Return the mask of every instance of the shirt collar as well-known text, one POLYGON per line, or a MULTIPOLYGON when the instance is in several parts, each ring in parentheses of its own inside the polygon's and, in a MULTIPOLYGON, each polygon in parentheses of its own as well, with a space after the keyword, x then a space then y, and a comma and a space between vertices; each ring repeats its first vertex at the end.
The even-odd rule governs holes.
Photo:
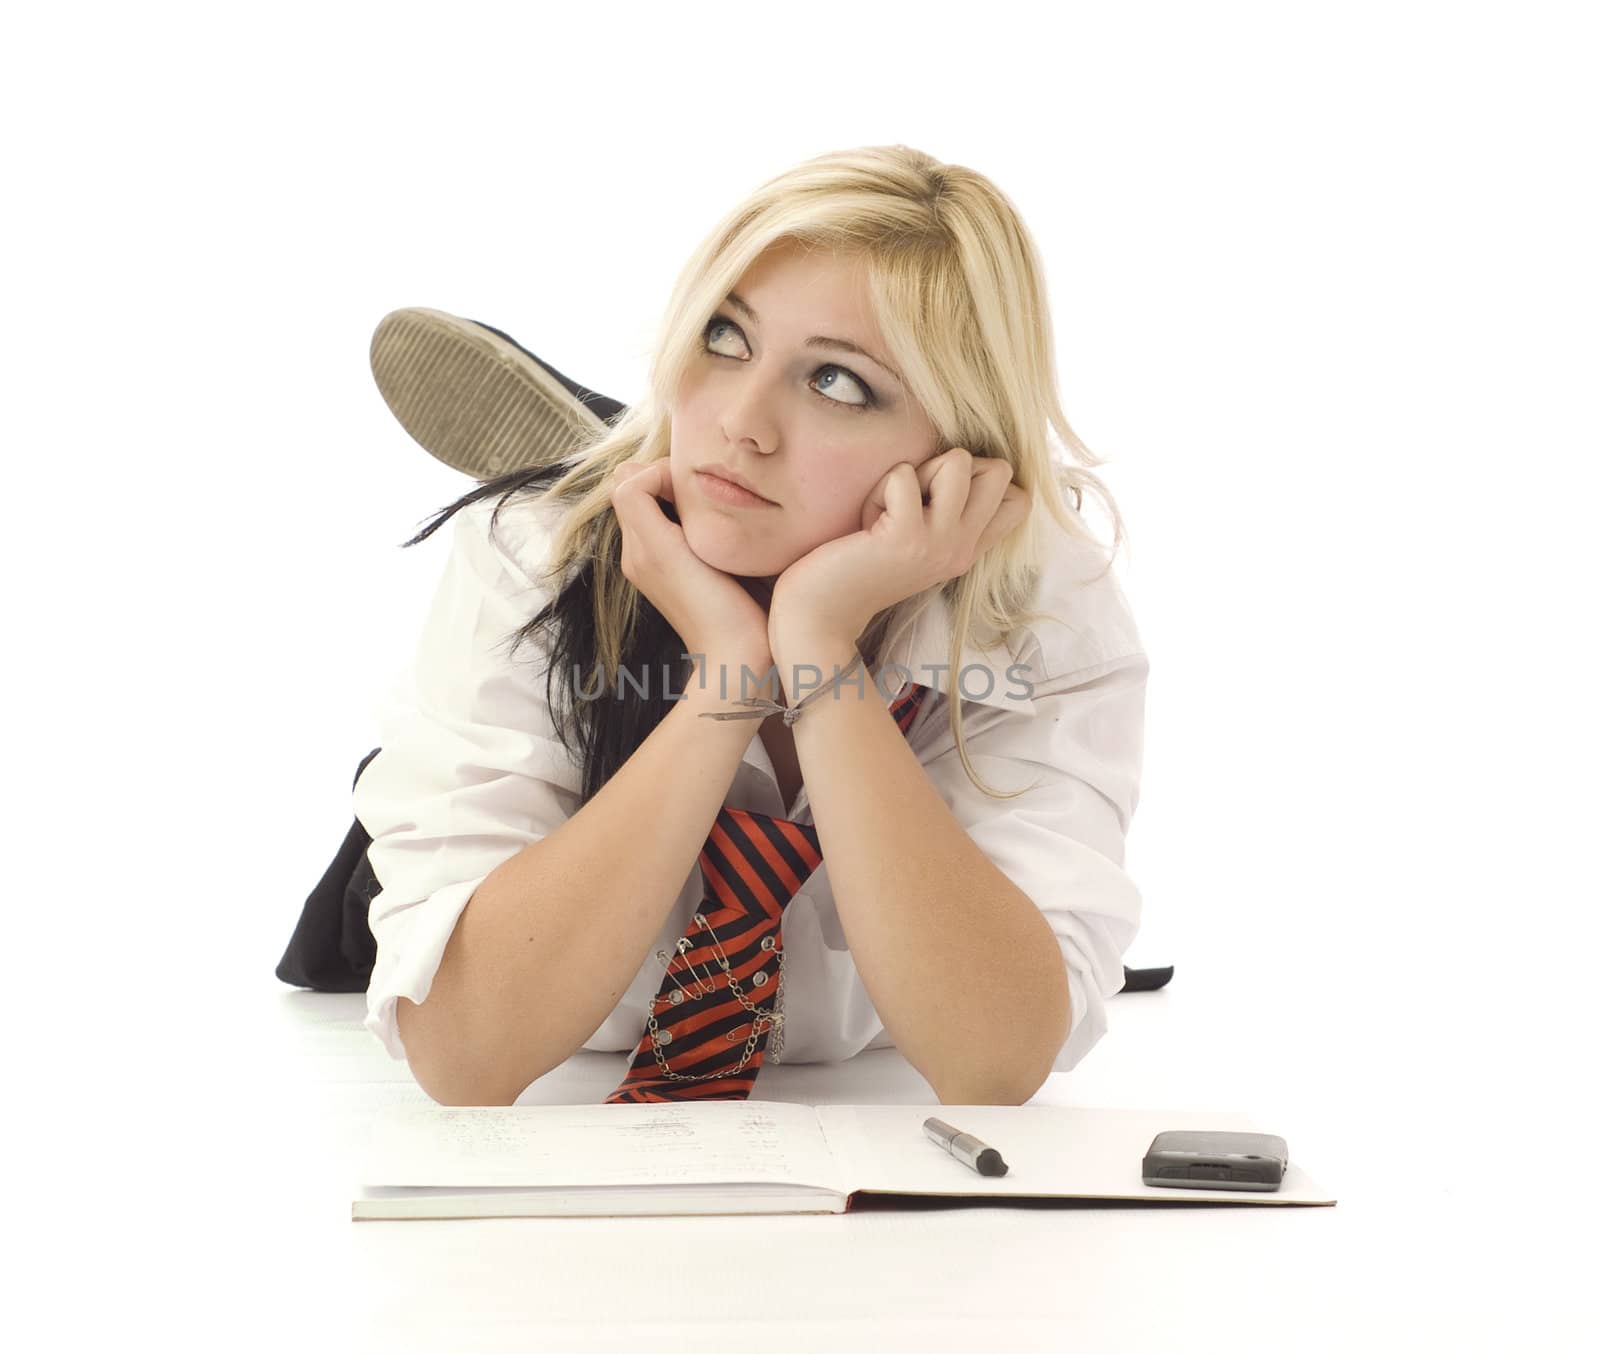
MULTIPOLYGON (((886 651, 878 666, 885 693, 896 699, 904 694, 907 681, 931 688, 949 698, 957 675, 949 671, 950 610, 941 590, 937 592, 906 634, 886 651)), ((1038 675, 1025 663, 1021 673, 1008 676, 1007 669, 1020 661, 1007 645, 975 647, 969 639, 962 647, 959 664, 959 693, 964 699, 1030 716, 1037 714, 1031 695, 1031 680, 1038 675)))

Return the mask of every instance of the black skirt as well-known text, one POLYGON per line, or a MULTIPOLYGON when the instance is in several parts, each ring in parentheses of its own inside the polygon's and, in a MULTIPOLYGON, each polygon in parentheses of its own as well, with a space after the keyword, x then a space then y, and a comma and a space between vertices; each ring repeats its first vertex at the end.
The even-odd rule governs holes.
MULTIPOLYGON (((381 891, 366 854, 372 838, 355 818, 341 846, 305 903, 298 922, 275 973, 284 983, 326 992, 366 992, 375 963, 377 946, 368 921, 372 899, 381 891)), ((376 747, 359 762, 352 784, 352 791, 361 774, 380 749, 376 747)))

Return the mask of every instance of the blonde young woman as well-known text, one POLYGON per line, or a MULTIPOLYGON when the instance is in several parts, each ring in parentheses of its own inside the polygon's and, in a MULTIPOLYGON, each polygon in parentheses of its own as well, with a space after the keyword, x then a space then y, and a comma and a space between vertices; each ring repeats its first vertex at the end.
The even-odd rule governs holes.
MULTIPOLYGON (((431 373, 421 403, 386 387, 396 411, 428 449, 484 481, 440 512, 409 546, 455 516, 451 551, 411 668, 383 705, 381 746, 362 763, 353 792, 367 883, 356 891, 374 942, 366 1025, 441 1104, 507 1103, 580 1048, 636 1054, 613 1100, 746 1096, 763 1061, 839 1061, 864 1049, 896 1046, 945 1103, 1021 1103, 1098 1041, 1140 916, 1140 894, 1123 869, 1124 841, 1138 798, 1147 658, 1111 565, 1123 523, 1055 398, 1050 327, 1038 253, 1012 204, 982 175, 900 146, 825 154, 770 180, 713 227, 684 269, 665 308, 644 397, 629 409, 586 390, 494 329, 430 312, 396 312, 374 339, 405 351, 390 369, 431 373), (1078 515, 1085 488, 1103 499, 1115 531, 1107 550, 1078 515), (465 392, 471 373, 476 417, 437 416, 440 391, 465 392), (441 374, 444 358, 476 351, 484 371, 441 374), (1078 461, 1051 456, 1050 430, 1078 461)), ((329 873, 353 878, 349 850, 329 873)))

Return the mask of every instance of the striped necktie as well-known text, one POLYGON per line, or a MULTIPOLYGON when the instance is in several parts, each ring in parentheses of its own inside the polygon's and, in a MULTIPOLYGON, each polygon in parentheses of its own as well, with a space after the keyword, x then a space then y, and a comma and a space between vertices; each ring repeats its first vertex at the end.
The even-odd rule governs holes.
MULTIPOLYGON (((769 1033, 776 1026, 781 1051, 783 1014, 780 1009, 783 910, 822 862, 817 829, 784 818, 740 809, 722 808, 698 860, 709 891, 674 951, 656 951, 667 971, 624 1081, 602 1103, 748 1098, 765 1057, 769 1033)), ((903 734, 908 732, 928 688, 910 683, 889 708, 903 734)))

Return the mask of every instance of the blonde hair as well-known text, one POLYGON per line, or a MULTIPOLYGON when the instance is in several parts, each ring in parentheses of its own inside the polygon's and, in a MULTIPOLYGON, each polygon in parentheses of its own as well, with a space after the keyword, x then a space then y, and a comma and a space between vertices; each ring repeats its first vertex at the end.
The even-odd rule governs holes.
POLYGON ((647 392, 618 419, 565 456, 566 469, 531 502, 564 501, 547 574, 559 579, 577 559, 592 559, 596 660, 613 684, 638 613, 639 593, 620 571, 621 529, 610 506, 609 474, 622 462, 648 463, 670 455, 670 404, 690 363, 700 360, 704 328, 749 267, 770 247, 788 240, 862 260, 873 309, 893 363, 941 436, 940 451, 957 446, 1005 460, 1033 507, 1026 524, 981 555, 964 575, 877 615, 862 637, 862 653, 881 658, 942 590, 950 611, 951 728, 960 759, 974 785, 993 797, 1010 798, 979 780, 964 745, 958 675, 961 650, 976 630, 986 643, 1003 642, 1023 624, 1052 618, 1027 609, 1045 561, 1044 510, 1069 534, 1102 549, 1079 517, 1085 489, 1102 500, 1115 530, 1102 577, 1125 538, 1121 515, 1107 488, 1086 466, 1102 464, 1070 428, 1055 393, 1053 339, 1039 254, 1014 205, 987 177, 904 145, 852 148, 809 159, 765 182, 712 228, 678 275, 656 335, 647 392), (1051 430, 1078 464, 1050 453, 1051 430))

